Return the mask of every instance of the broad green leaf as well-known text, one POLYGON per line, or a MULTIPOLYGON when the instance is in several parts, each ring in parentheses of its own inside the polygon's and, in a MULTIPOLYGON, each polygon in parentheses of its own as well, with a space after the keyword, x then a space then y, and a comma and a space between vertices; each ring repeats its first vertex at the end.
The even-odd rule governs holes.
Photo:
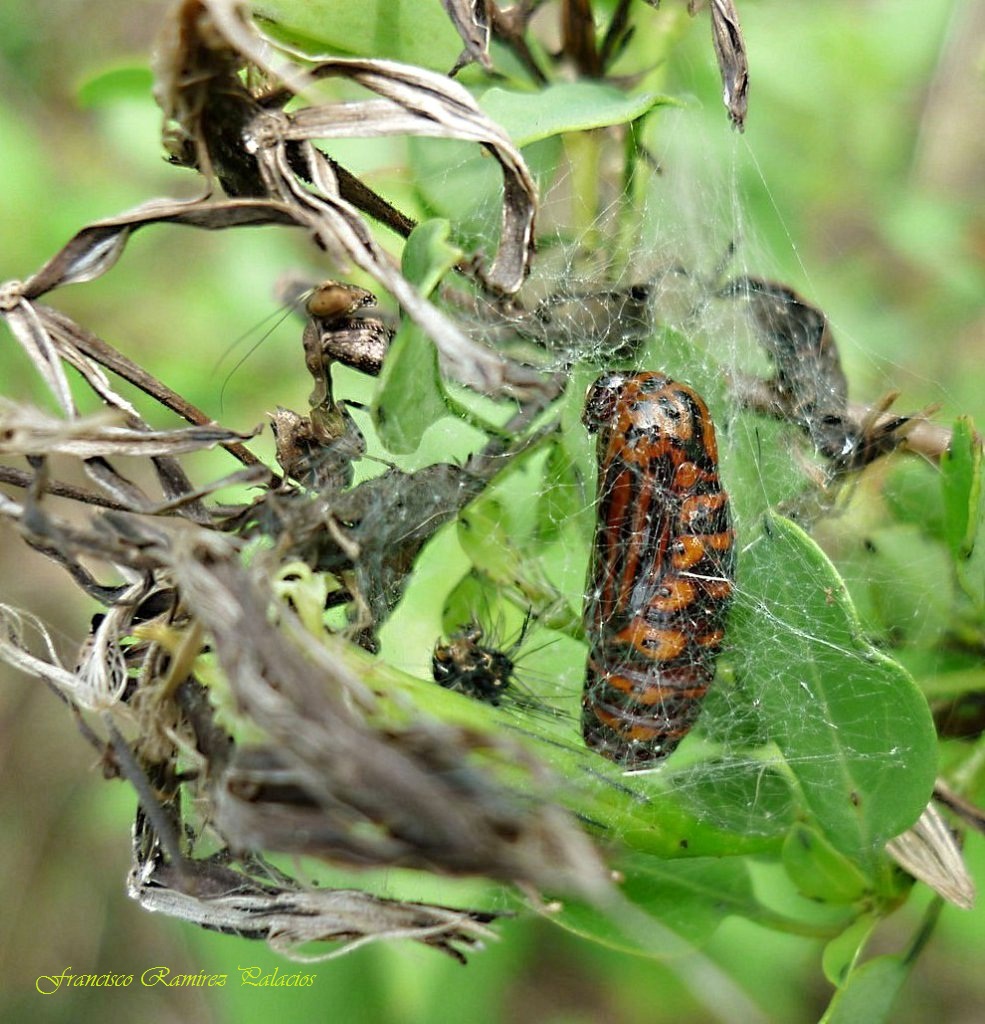
MULTIPOLYGON (((377 386, 372 405, 373 416, 382 442, 393 454, 408 454, 417 450, 425 430, 448 412, 444 389, 440 377, 435 346, 419 326, 404 318, 387 355, 377 386)), ((404 275, 426 295, 431 292, 443 276, 460 258, 460 252, 448 243, 449 227, 447 221, 433 220, 419 225, 408 238, 403 254, 402 267, 404 275)))
POLYGON ((328 53, 396 60, 444 72, 451 70, 463 48, 462 41, 441 6, 432 0, 362 0, 358 4, 348 0, 251 0, 251 7, 263 29, 276 39, 290 44, 312 55, 328 53))
POLYGON ((783 860, 786 871, 801 893, 809 898, 832 903, 853 903, 861 899, 873 885, 854 863, 837 850, 818 832, 805 824, 798 824, 788 833, 783 849, 783 860))
POLYGON ((901 957, 888 955, 874 958, 850 973, 844 987, 837 992, 819 1024, 879 1024, 890 1019, 893 1005, 908 974, 908 966, 901 957))
POLYGON ((485 92, 479 101, 481 109, 504 128, 516 145, 523 146, 556 135, 626 123, 637 119, 658 105, 677 104, 672 98, 650 93, 630 95, 612 85, 592 80, 549 85, 538 92, 511 91, 495 87, 485 92))
POLYGON ((700 761, 687 767, 669 773, 666 779, 669 789, 666 799, 684 808, 702 821, 735 833, 752 836, 784 836, 792 824, 795 804, 789 780, 775 770, 755 759, 739 756, 700 761))
POLYGON ((754 692, 772 737, 801 788, 802 798, 831 845, 864 865, 874 863, 884 842, 909 827, 923 811, 932 791, 936 765, 935 733, 926 700, 903 668, 867 643, 841 579, 822 551, 799 527, 781 517, 768 517, 762 534, 748 546, 738 568, 739 596, 731 618, 731 639, 736 672, 754 692))
POLYGON ((863 915, 854 920, 841 934, 827 944, 823 953, 822 964, 825 976, 831 984, 839 988, 843 986, 877 923, 880 918, 870 915, 863 915))
POLYGON ((107 70, 89 78, 80 85, 77 94, 78 103, 83 107, 94 107, 124 99, 139 99, 144 100, 149 99, 154 80, 151 70, 145 66, 125 66, 107 70))
POLYGON ((745 862, 739 858, 700 858, 669 860, 631 856, 617 862, 616 867, 625 878, 618 888, 631 906, 614 906, 601 910, 579 903, 569 903, 553 920, 570 931, 624 952, 655 956, 680 956, 707 942, 725 918, 734 915, 755 919, 764 911, 754 894, 745 862))

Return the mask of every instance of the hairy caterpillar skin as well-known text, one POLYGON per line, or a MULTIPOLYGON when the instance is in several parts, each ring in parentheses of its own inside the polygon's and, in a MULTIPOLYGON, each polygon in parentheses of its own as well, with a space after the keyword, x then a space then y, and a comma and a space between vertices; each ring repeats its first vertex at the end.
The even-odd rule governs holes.
POLYGON ((714 429, 705 403, 695 391, 656 372, 612 373, 601 376, 588 392, 583 419, 590 432, 598 434, 598 514, 585 608, 585 621, 590 645, 582 703, 582 731, 587 745, 606 757, 629 766, 641 766, 667 756, 690 730, 713 676, 734 584, 734 538, 727 494, 722 490, 717 473, 717 450, 714 429))
POLYGON ((505 651, 484 643, 484 630, 475 620, 450 636, 449 643, 438 642, 434 649, 432 660, 433 679, 443 687, 496 706, 514 678, 515 668, 514 656, 523 638, 522 632, 517 642, 505 651))
POLYGON ((487 637, 481 625, 474 619, 450 636, 447 642, 439 640, 435 645, 432 657, 432 674, 434 681, 445 688, 496 707, 508 707, 536 714, 542 717, 555 717, 561 713, 532 694, 519 678, 518 663, 531 620, 529 611, 515 640, 506 647, 497 644, 494 637, 487 637))

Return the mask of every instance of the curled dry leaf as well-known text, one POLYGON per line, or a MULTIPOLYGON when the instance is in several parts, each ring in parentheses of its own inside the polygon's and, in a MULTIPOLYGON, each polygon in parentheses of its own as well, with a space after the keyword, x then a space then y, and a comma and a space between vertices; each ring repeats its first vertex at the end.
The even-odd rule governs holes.
POLYGON ((733 124, 740 131, 744 130, 748 99, 748 64, 743 36, 733 0, 711 0, 711 12, 713 41, 723 84, 723 100, 733 124))
POLYGON ((121 425, 117 414, 110 412, 66 420, 52 417, 33 407, 18 405, 0 398, 0 455, 37 455, 64 454, 86 459, 102 456, 120 455, 149 457, 180 454, 214 447, 223 442, 246 439, 255 435, 238 433, 219 427, 192 427, 169 431, 155 431, 134 429, 121 425))
POLYGON ((255 877, 215 859, 170 863, 156 847, 144 855, 139 840, 142 823, 139 818, 135 831, 134 862, 128 880, 128 894, 148 911, 163 913, 212 930, 266 941, 273 950, 297 962, 317 962, 342 954, 368 942, 403 939, 420 942, 465 962, 465 951, 482 947, 482 941, 496 936, 487 926, 499 915, 482 911, 460 910, 437 905, 384 899, 357 890, 337 889, 306 890, 267 867, 255 877), (321 955, 300 953, 300 948, 314 942, 342 942, 341 947, 321 955))
POLYGON ((247 18, 245 5, 233 0, 182 0, 160 45, 157 62, 157 97, 166 115, 175 159, 219 178, 231 194, 267 195, 287 206, 342 269, 349 260, 379 281, 438 347, 448 372, 463 383, 489 393, 507 392, 523 399, 543 388, 539 376, 474 342, 405 279, 374 240, 355 203, 361 193, 351 188, 352 177, 308 143, 308 139, 341 135, 428 134, 479 142, 496 157, 504 172, 503 226, 497 253, 488 270, 476 272, 487 288, 502 293, 516 292, 526 276, 532 251, 537 189, 521 155, 501 129, 480 112, 470 94, 451 79, 414 67, 383 60, 329 59, 308 70, 276 53, 247 18), (294 95, 304 96, 318 77, 346 76, 385 98, 370 105, 331 104, 299 111, 287 118, 276 110, 294 95), (247 91, 237 72, 253 66, 284 87, 258 96, 247 91))
MULTIPOLYGON (((723 100, 733 124, 740 132, 744 129, 748 100, 748 63, 745 45, 734 0, 710 0, 712 37, 723 86, 723 100)), ((690 0, 689 8, 693 14, 698 5, 697 0, 690 0)))
POLYGON ((843 411, 848 395, 847 381, 841 366, 839 353, 828 319, 821 310, 781 283, 753 277, 741 277, 731 281, 718 292, 719 296, 739 298, 746 301, 761 342, 776 369, 775 387, 786 408, 792 415, 809 423, 827 414, 837 414, 843 411))
POLYGON ((471 61, 476 61, 487 69, 493 68, 488 53, 490 31, 487 7, 488 0, 441 0, 446 12, 465 44, 465 50, 456 65, 456 69, 471 61))
POLYGON ((972 909, 976 895, 975 885, 966 868, 959 845, 944 819, 931 802, 912 828, 887 843, 885 848, 892 858, 914 877, 924 882, 946 900, 963 909, 972 909))
POLYGON ((930 410, 918 415, 891 415, 886 412, 896 397, 894 393, 870 408, 848 403, 848 386, 831 326, 824 312, 780 282, 742 276, 727 283, 717 293, 718 297, 745 299, 759 339, 776 370, 776 376, 768 382, 734 381, 743 402, 798 424, 838 473, 860 468, 899 447, 916 433, 909 450, 918 451, 933 440, 922 419, 930 410))
POLYGON ((207 230, 219 230, 241 226, 280 224, 297 226, 301 222, 289 207, 267 199, 235 199, 213 202, 201 199, 180 201, 174 200, 153 200, 120 215, 94 222, 81 230, 37 272, 19 286, 19 298, 33 300, 60 286, 92 280, 107 272, 116 262, 133 232, 149 225, 168 223, 196 227, 207 230))
POLYGON ((337 59, 319 62, 311 72, 316 77, 338 76, 350 78, 391 102, 344 103, 305 108, 287 116, 290 124, 284 137, 302 139, 342 137, 372 137, 391 134, 411 134, 471 141, 483 145, 500 164, 504 177, 504 197, 500 245, 492 266, 482 275, 488 287, 508 295, 517 291, 525 279, 533 251, 533 234, 537 200, 537 187, 522 156, 503 129, 480 110, 470 93, 456 82, 424 69, 385 60, 337 59))
MULTIPOLYGON (((75 367, 99 398, 127 415, 129 426, 137 429, 145 426, 132 404, 114 389, 100 367, 111 369, 193 424, 204 426, 211 424, 211 419, 112 347, 58 311, 37 303, 37 299, 59 286, 92 280, 112 269, 133 232, 150 224, 171 223, 215 230, 244 225, 279 224, 298 225, 289 208, 264 200, 234 200, 214 203, 199 199, 190 201, 154 200, 132 211, 94 223, 82 229, 37 272, 24 281, 11 281, 0 287, 0 313, 57 400, 62 411, 69 416, 77 414, 62 363, 75 367)), ((171 498, 193 491, 192 486, 174 461, 157 466, 171 498)), ((222 440, 222 444, 245 463, 255 465, 257 461, 237 440, 222 440)))

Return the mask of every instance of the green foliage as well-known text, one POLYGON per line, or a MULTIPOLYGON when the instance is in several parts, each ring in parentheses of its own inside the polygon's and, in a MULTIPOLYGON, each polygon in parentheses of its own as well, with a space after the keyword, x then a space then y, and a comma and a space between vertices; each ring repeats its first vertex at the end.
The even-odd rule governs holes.
POLYGON ((628 123, 643 117, 658 106, 677 103, 671 98, 648 93, 628 94, 613 86, 591 81, 551 84, 536 92, 513 92, 496 87, 488 89, 480 98, 480 105, 484 112, 504 128, 517 145, 524 146, 557 135, 628 123))
POLYGON ((854 1024, 859 1021, 878 1022, 891 1020, 895 1002, 908 973, 907 966, 900 956, 885 955, 871 959, 851 974, 847 983, 837 993, 830 1007, 821 1020, 821 1024, 854 1024))
POLYGON ((925 700, 903 668, 874 649, 863 636, 843 583, 821 550, 791 522, 773 518, 766 522, 764 532, 748 549, 739 569, 743 589, 732 624, 739 669, 751 682, 751 695, 770 722, 768 730, 797 780, 802 797, 832 843, 870 873, 878 845, 911 825, 929 800, 936 767, 934 731, 925 700), (759 640, 764 621, 776 632, 765 650, 759 640))
POLYGON ((339 3, 334 0, 258 0, 251 3, 252 10, 267 22, 272 35, 311 54, 340 54, 348 56, 397 60, 444 72, 454 64, 462 49, 461 40, 440 6, 421 0, 402 0, 397 5, 387 0, 369 0, 360 4, 339 3))
MULTIPOLYGON (((380 439, 389 451, 395 454, 408 454, 417 450, 425 430, 445 414, 448 400, 438 369, 437 352, 421 328, 405 317, 388 353, 373 402, 373 412, 380 439)), ((440 280, 459 260, 461 253, 448 244, 449 224, 435 219, 418 226, 409 238, 403 254, 403 274, 426 295, 430 294, 440 280)))

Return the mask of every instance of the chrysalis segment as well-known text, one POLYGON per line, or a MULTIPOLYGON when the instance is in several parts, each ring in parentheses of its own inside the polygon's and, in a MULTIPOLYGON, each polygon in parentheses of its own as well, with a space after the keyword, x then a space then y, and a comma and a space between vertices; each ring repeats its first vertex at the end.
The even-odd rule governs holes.
POLYGON ((582 729, 586 743, 604 756, 628 766, 645 765, 668 755, 690 730, 715 671, 715 660, 722 642, 734 575, 734 538, 727 494, 720 487, 715 433, 706 405, 695 391, 656 372, 603 374, 589 390, 583 419, 590 432, 598 434, 598 513, 585 607, 585 622, 590 645, 582 703, 582 729))

